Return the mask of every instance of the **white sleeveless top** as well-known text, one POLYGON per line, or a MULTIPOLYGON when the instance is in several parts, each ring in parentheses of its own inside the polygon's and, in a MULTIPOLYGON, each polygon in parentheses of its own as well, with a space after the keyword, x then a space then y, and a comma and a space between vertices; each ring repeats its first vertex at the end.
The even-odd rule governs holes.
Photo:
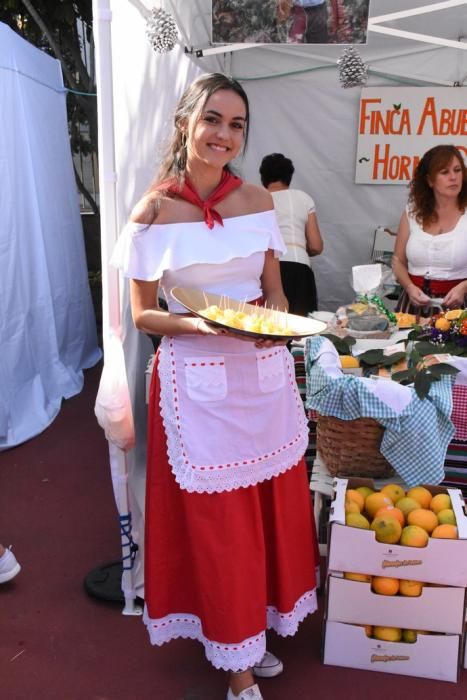
POLYGON ((285 254, 281 259, 282 261, 297 262, 310 266, 310 261, 306 249, 305 227, 308 219, 308 215, 315 212, 315 205, 313 199, 309 195, 302 191, 293 189, 275 191, 271 193, 273 198, 275 210, 280 230, 282 234, 287 249, 285 254))
MULTIPOLYGON (((163 338, 160 346, 158 369, 161 387, 160 409, 167 438, 168 459, 176 481, 186 491, 201 493, 223 492, 250 486, 283 473, 295 465, 303 455, 308 443, 308 425, 295 378, 293 359, 284 346, 258 350, 253 343, 229 337, 188 335, 163 338)), ((211 231, 204 222, 163 225, 128 224, 111 259, 129 278, 160 281, 173 312, 180 308, 170 297, 171 287, 188 285, 240 299, 255 299, 261 295, 260 277, 263 269, 265 251, 272 248, 277 256, 285 250, 273 211, 224 219, 224 227, 216 224, 211 231)))
POLYGON ((277 222, 274 209, 262 212, 223 219, 223 226, 216 222, 213 228, 209 229, 203 220, 199 222, 148 225, 130 222, 124 228, 111 259, 111 264, 120 268, 126 277, 149 281, 160 280, 160 286, 166 297, 170 312, 180 312, 187 311, 170 297, 170 290, 177 286, 201 288, 210 293, 223 294, 242 301, 250 301, 258 298, 262 294, 260 281, 266 251, 272 248, 277 258, 285 252, 285 246, 277 222))
POLYGON ((409 273, 435 280, 467 279, 467 211, 462 215, 452 231, 437 235, 431 235, 423 230, 412 215, 406 209, 410 233, 406 248, 406 252, 409 273))

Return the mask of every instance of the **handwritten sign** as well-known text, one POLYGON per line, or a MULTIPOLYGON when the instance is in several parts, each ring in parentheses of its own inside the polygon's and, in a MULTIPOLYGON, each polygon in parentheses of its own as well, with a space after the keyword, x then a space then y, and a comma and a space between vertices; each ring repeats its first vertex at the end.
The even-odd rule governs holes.
POLYGON ((412 179, 415 168, 424 152, 435 145, 448 144, 457 146, 467 163, 467 88, 420 88, 398 87, 396 88, 363 88, 361 93, 356 164, 356 183, 405 185, 412 179))

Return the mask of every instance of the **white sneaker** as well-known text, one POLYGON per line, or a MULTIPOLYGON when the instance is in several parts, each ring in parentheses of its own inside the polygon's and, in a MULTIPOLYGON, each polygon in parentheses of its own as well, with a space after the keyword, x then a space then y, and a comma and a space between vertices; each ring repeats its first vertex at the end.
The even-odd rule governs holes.
POLYGON ((229 686, 227 697, 227 700, 263 700, 263 697, 257 684, 243 690, 239 695, 235 695, 229 686))
POLYGON ((275 656, 270 652, 266 651, 260 662, 254 666, 252 670, 254 675, 261 678, 271 678, 280 674, 283 670, 283 663, 275 656))
POLYGON ((13 554, 10 549, 5 549, 4 554, 0 558, 0 583, 6 582, 14 578, 20 571, 21 567, 13 554))

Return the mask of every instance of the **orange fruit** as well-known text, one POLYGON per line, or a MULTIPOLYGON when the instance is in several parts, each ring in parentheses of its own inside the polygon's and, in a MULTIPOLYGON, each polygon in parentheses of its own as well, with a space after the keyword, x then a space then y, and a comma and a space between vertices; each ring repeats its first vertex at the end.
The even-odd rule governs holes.
POLYGON ((444 313, 445 318, 449 320, 456 320, 462 315, 463 311, 463 309, 452 309, 444 313))
POLYGON ((374 626, 373 629, 373 637, 380 640, 387 641, 397 642, 401 641, 402 633, 401 629, 392 627, 374 626))
POLYGON ((432 499, 432 495, 430 491, 426 488, 422 486, 417 486, 408 490, 407 497, 412 498, 418 502, 422 508, 429 508, 432 499))
POLYGON ((417 631, 415 630, 409 629, 405 629, 403 630, 402 631, 402 641, 408 643, 415 643, 417 640, 417 631))
POLYGON ((345 513, 356 513, 360 514, 360 509, 358 505, 355 501, 346 501, 345 506, 345 513))
POLYGON ((407 525, 416 525, 422 527, 430 535, 438 525, 438 519, 436 514, 431 510, 424 508, 421 508, 410 511, 407 517, 407 525))
POLYGON ((362 495, 365 500, 368 495, 369 495, 375 492, 374 489, 371 488, 367 486, 361 486, 354 489, 362 495))
POLYGON ((430 509, 437 513, 442 510, 448 509, 452 508, 451 500, 448 494, 440 493, 433 496, 430 505, 430 509))
POLYGON ((400 329, 409 328, 416 323, 416 316, 412 314, 400 312, 395 313, 397 320, 397 324, 400 329))
POLYGON ((345 520, 347 526, 359 528, 364 529, 370 529, 370 524, 366 517, 359 513, 347 513, 345 520))
POLYGON ((437 526, 433 531, 431 535, 432 538, 455 539, 458 539, 458 531, 456 526, 451 524, 443 524, 437 526))
POLYGON ((400 509, 394 506, 386 505, 381 508, 376 512, 375 517, 376 518, 381 516, 386 517, 392 517, 399 521, 402 528, 405 524, 405 519, 404 515, 400 509))
POLYGON ((455 515, 452 509, 443 509, 445 510, 438 511, 437 515, 439 524, 449 524, 456 525, 456 520, 455 515))
POLYGON ((441 331, 447 331, 450 329, 451 325, 450 321, 443 317, 441 317, 435 321, 435 328, 441 331))
POLYGON ((394 504, 398 500, 406 495, 404 489, 400 485, 396 484, 387 484, 381 489, 381 493, 383 493, 389 497, 394 504))
POLYGON ((362 511, 364 507, 365 501, 363 495, 357 491, 352 489, 347 489, 346 491, 345 498, 346 502, 351 501, 356 502, 359 507, 359 510, 362 511))
POLYGON ((402 527, 400 523, 396 518, 388 516, 379 516, 374 519, 371 524, 371 530, 375 531, 376 541, 388 544, 393 544, 398 543, 402 532, 402 527))
POLYGON ((425 547, 428 543, 429 537, 428 533, 424 529, 419 526, 415 525, 410 525, 403 528, 400 539, 400 544, 404 546, 417 547, 425 547))
POLYGON ((417 597, 421 595, 423 588, 423 582, 408 580, 401 579, 399 583, 399 593, 404 596, 417 597))
POLYGON ((391 499, 387 495, 380 492, 376 492, 369 495, 365 500, 365 510, 372 519, 378 510, 382 507, 386 505, 394 505, 391 499))
POLYGON ((401 510, 406 518, 411 510, 420 508, 419 502, 412 498, 406 496, 396 502, 395 506, 401 510))
POLYGON ((354 581, 361 582, 371 583, 372 577, 371 575, 353 572, 346 572, 345 571, 344 576, 345 579, 354 581))
POLYGON ((382 595, 391 596, 396 595, 399 591, 399 579, 389 577, 373 576, 372 581, 372 590, 376 593, 382 595))

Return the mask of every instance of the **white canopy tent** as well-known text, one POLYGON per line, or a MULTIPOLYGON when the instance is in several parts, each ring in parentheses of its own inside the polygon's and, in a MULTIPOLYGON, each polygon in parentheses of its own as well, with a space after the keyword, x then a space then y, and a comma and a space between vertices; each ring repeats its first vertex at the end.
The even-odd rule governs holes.
MULTIPOLYGON (((137 435, 136 448, 120 461, 121 470, 128 469, 129 507, 133 514, 133 533, 137 544, 142 545, 146 421, 144 367, 152 349, 149 340, 131 327, 125 286, 119 286, 118 274, 107 266, 111 249, 133 206, 154 175, 164 140, 171 127, 171 113, 184 88, 200 73, 214 71, 226 72, 242 82, 250 98, 252 116, 248 151, 236 166, 245 179, 259 184, 258 166, 264 155, 277 150, 292 158, 296 169, 292 185, 313 195, 325 244, 325 253, 313 260, 321 309, 333 310, 352 296, 350 281, 352 265, 369 263, 374 232, 378 225, 396 228, 407 197, 406 185, 356 185, 354 181, 358 113, 360 88, 342 89, 338 79, 337 61, 344 47, 336 45, 276 45, 221 47, 210 45, 210 0, 167 0, 161 5, 175 16, 181 34, 180 45, 167 55, 155 55, 145 35, 145 23, 153 0, 94 0, 94 21, 103 33, 97 47, 100 63, 101 179, 107 191, 102 203, 103 227, 104 320, 104 333, 119 332, 123 340, 137 435)), ((373 19, 375 31, 369 31, 367 44, 356 47, 369 68, 368 86, 440 85, 454 88, 467 82, 467 2, 456 0, 435 3, 424 0, 370 0, 370 26, 373 19), (417 13, 399 18, 380 16, 414 9, 417 13), (407 35, 425 35, 424 41, 407 35)), ((142 594, 142 556, 137 556, 134 576, 135 590, 142 594)))
POLYGON ((15 446, 43 431, 59 412, 62 400, 80 392, 83 385, 83 369, 95 365, 101 355, 97 342, 95 319, 89 289, 82 228, 68 132, 65 99, 60 63, 25 41, 4 24, 0 24, 0 99, 2 106, 0 137, 0 206, 2 213, 0 231, 0 450, 15 446))

